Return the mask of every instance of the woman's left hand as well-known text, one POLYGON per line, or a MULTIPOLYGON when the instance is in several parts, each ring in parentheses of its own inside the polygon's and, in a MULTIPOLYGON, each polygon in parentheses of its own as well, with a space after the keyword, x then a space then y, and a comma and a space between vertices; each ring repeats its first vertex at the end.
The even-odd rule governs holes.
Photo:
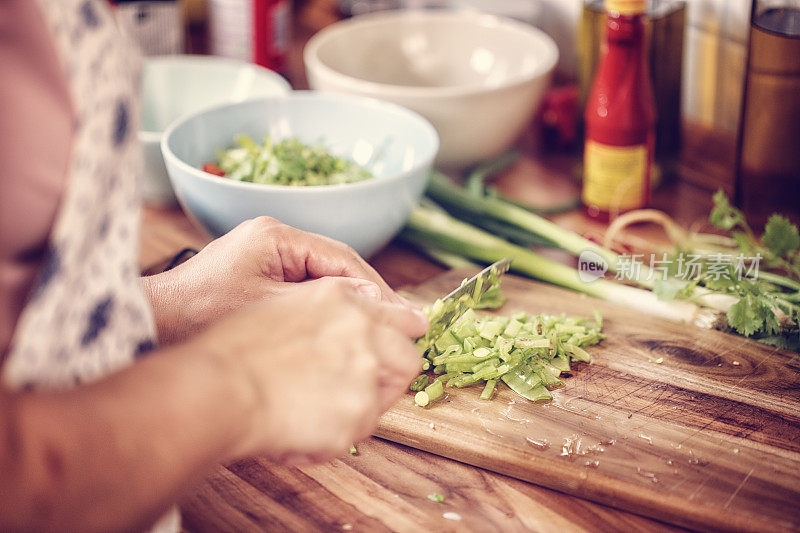
POLYGON ((377 300, 411 305, 391 289, 375 270, 349 246, 329 238, 295 229, 269 217, 259 217, 242 223, 227 234, 211 242, 196 256, 172 270, 142 279, 153 308, 160 342, 167 343, 185 338, 248 302, 271 297, 291 289, 303 281, 325 277, 345 277, 364 296, 377 300))

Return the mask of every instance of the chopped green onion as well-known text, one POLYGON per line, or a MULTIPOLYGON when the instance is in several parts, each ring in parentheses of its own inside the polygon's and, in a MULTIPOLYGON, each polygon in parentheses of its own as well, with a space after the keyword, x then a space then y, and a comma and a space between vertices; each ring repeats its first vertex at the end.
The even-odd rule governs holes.
MULTIPOLYGON (((590 357, 583 347, 599 343, 604 337, 598 325, 600 320, 596 314, 594 320, 573 317, 516 313, 512 317, 492 316, 480 316, 469 308, 456 322, 439 330, 419 346, 427 360, 433 362, 435 373, 442 374, 429 384, 425 381, 426 375, 419 376, 411 388, 416 391, 415 404, 425 407, 443 396, 444 384, 459 388, 485 382, 481 398, 490 400, 499 380, 505 382, 514 392, 534 402, 551 398, 548 388, 564 385, 559 375, 571 372, 571 361, 589 361, 590 357)), ((441 312, 445 305, 438 301, 427 310, 433 324, 436 312, 441 312)), ((499 288, 499 279, 489 281, 494 284, 490 289, 499 288)))
POLYGON ((550 340, 546 338, 542 338, 536 339, 528 337, 520 337, 514 340, 514 346, 521 348, 549 348, 551 344, 550 340))
POLYGON ((571 355, 574 360, 586 362, 590 362, 590 357, 588 353, 580 347, 574 344, 568 343, 564 345, 564 349, 571 355))
POLYGON ((410 386, 410 390, 416 392, 423 390, 428 384, 429 378, 426 374, 421 374, 414 380, 410 386))
POLYGON ((437 377, 434 381, 436 381, 444 383, 448 382, 449 380, 457 376, 457 373, 446 373, 437 377))
POLYGON ((425 391, 418 391, 414 398, 415 405, 422 407, 426 407, 430 402, 430 398, 425 391))
POLYGON ((425 407, 430 403, 439 399, 444 395, 444 390, 442 382, 438 380, 434 380, 434 382, 427 386, 424 390, 417 393, 415 397, 415 403, 421 407, 425 407))
POLYGON ((428 494, 427 498, 432 501, 437 503, 441 503, 444 501, 444 497, 442 494, 438 493, 430 493, 432 494, 428 494))
POLYGON ((594 309, 593 312, 594 319, 598 329, 602 329, 603 325, 603 318, 601 313, 598 309, 594 309))
POLYGON ((482 392, 481 393, 480 398, 486 400, 490 400, 494 393, 496 387, 497 379, 489 379, 486 383, 482 392))

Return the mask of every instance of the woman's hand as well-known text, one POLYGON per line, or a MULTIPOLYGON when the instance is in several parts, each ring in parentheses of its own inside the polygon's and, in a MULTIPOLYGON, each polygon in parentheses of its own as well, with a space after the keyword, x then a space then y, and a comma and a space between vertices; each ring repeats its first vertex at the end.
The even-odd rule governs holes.
POLYGON ((342 243, 329 238, 295 229, 269 217, 260 217, 242 223, 227 234, 212 242, 196 256, 173 270, 142 279, 153 307, 160 340, 170 342, 185 338, 223 316, 247 303, 276 296, 296 287, 298 282, 326 277, 340 277, 351 278, 353 287, 365 295, 385 302, 410 305, 393 291, 377 273, 351 248, 342 243))
POLYGON ((223 319, 186 342, 166 347, 103 379, 62 392, 11 392, 0 387, 0 507, 14 512, 0 514, 0 530, 143 531, 186 489, 200 480, 212 465, 258 453, 288 464, 322 461, 347 452, 348 445, 370 435, 381 412, 397 400, 420 369, 421 355, 410 339, 425 333, 428 321, 420 312, 401 305, 364 298, 352 278, 332 277, 307 282, 284 294, 255 302, 223 319))
POLYGON ((234 450, 234 457, 264 452, 273 459, 292 464, 323 461, 345 452, 351 443, 364 439, 372 433, 381 414, 397 401, 420 370, 420 354, 411 339, 423 335, 428 326, 426 315, 405 306, 364 297, 349 279, 325 278, 306 283, 290 292, 246 307, 216 324, 191 341, 200 354, 210 355, 232 370, 236 380, 249 394, 251 407, 244 436, 234 450))

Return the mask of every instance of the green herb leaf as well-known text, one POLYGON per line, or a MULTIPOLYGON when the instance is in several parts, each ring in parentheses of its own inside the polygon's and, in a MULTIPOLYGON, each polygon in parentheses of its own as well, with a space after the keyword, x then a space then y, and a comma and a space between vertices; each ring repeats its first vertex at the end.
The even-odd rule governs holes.
POLYGON ((755 340, 762 343, 779 348, 796 352, 800 352, 800 333, 797 331, 777 335, 764 337, 755 340))
POLYGON ((713 196, 714 206, 709 217, 710 222, 720 229, 726 230, 730 230, 738 226, 746 227, 747 225, 743 213, 731 205, 725 193, 720 188, 713 196))
POLYGON ((788 252, 795 251, 800 247, 800 235, 796 226, 790 222, 787 218, 777 214, 773 214, 769 219, 766 225, 761 241, 776 257, 784 257, 788 252))
POLYGON ((748 234, 742 231, 732 231, 731 236, 739 250, 743 254, 749 256, 755 255, 756 251, 756 247, 752 241, 748 234))
POLYGON ((753 307, 748 301, 749 295, 739 300, 729 308, 727 312, 727 317, 729 325, 742 335, 750 336, 761 327, 763 320, 759 320, 758 316, 753 307))
POLYGON ((653 290, 659 299, 666 301, 672 301, 678 296, 680 291, 687 285, 682 281, 671 278, 665 279, 655 279, 653 290))
POLYGON ((772 308, 771 303, 766 296, 762 296, 758 299, 758 303, 756 307, 756 311, 763 322, 763 325, 761 333, 768 335, 772 335, 780 332, 780 324, 776 315, 772 308))
POLYGON ((767 298, 748 293, 728 309, 727 314, 729 325, 742 335, 747 336, 751 336, 756 333, 766 332, 768 334, 776 333, 780 330, 780 326, 767 298))
POLYGON ((438 503, 442 503, 444 500, 444 496, 440 493, 430 493, 432 494, 428 494, 427 498, 432 501, 438 503))

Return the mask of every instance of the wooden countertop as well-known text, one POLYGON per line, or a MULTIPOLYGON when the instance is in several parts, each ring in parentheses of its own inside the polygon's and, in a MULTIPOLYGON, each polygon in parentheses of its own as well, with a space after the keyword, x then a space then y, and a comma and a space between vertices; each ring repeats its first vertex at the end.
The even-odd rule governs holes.
MULTIPOLYGON (((672 529, 664 524, 373 437, 359 446, 359 455, 340 458, 323 465, 299 468, 276 467, 260 457, 217 468, 182 504, 184 527, 190 531, 239 531, 273 529, 300 531, 346 529, 347 523, 362 531, 404 531, 466 529, 489 531, 637 530, 644 531, 672 529), (426 495, 435 492, 447 495, 445 504, 430 502, 426 495), (450 522, 441 515, 452 511, 465 518, 462 522, 450 522)), ((141 265, 143 269, 163 262, 185 247, 202 247, 207 241, 178 208, 147 208, 143 211, 141 265)), ((548 162, 525 155, 521 162, 495 182, 505 191, 545 203, 573 193, 578 187, 548 162)), ((444 270, 402 244, 392 243, 369 261, 393 288, 416 285, 438 274, 444 270)), ((681 182, 667 184, 658 191, 656 204, 687 225, 703 222, 710 206, 710 191, 681 182)), ((587 235, 601 236, 604 226, 588 219, 578 210, 555 217, 558 223, 587 235)), ((652 228, 636 228, 643 239, 660 240, 660 235, 652 228)))
MULTIPOLYGON (((404 531, 464 529, 485 531, 548 530, 634 530, 647 531, 670 529, 667 525, 373 437, 358 446, 360 455, 344 457, 319 466, 298 468, 276 467, 260 457, 217 468, 182 504, 184 527, 190 531, 237 531, 275 529, 297 531, 346 529, 348 524, 361 531, 404 531), (447 495, 445 504, 430 502, 426 495, 435 492, 447 495), (444 512, 454 512, 465 519, 459 523, 442 518, 444 512)), ((178 208, 145 208, 143 214, 141 265, 143 269, 163 262, 185 247, 202 247, 207 241, 178 208)), ((555 203, 577 191, 577 187, 565 173, 563 161, 524 156, 518 164, 495 182, 505 191, 541 204, 555 203)), ((392 243, 369 261, 393 288, 416 285, 444 270, 401 244, 392 243)), ((658 189, 655 203, 686 226, 703 223, 710 206, 710 191, 684 182, 672 182, 658 189)), ((560 224, 589 236, 599 237, 605 229, 576 210, 554 218, 560 224)), ((658 241, 662 237, 652 226, 634 231, 643 239, 658 241)))
MULTIPOLYGON (((188 531, 314 530, 395 531, 456 530, 507 531, 533 530, 542 531, 671 530, 671 526, 377 438, 358 444, 359 454, 312 467, 292 468, 274 465, 259 457, 217 467, 182 503, 183 526, 188 531), (434 491, 446 496, 444 504, 430 501, 426 496, 434 491), (463 521, 448 520, 443 513, 457 513, 463 521)), ((708 163, 708 142, 690 142, 688 151, 699 164, 682 164, 679 171, 683 179, 666 184, 655 192, 655 207, 665 210, 685 227, 703 224, 711 204, 710 189, 726 184, 728 149, 712 137, 711 150, 722 154, 723 163, 708 163)), ((579 187, 568 177, 572 160, 562 156, 537 157, 523 140, 524 155, 519 163, 494 182, 505 192, 539 205, 555 204, 576 194, 579 187)), ((167 261, 184 247, 201 248, 207 241, 178 208, 146 208, 143 212, 142 240, 140 262, 143 270, 167 261)), ((403 245, 392 243, 369 261, 393 288, 422 283, 444 270, 403 245)), ((329 0, 306 1, 297 19, 289 75, 295 87, 305 87, 300 51, 309 34, 337 18, 329 0)), ((576 210, 553 218, 558 224, 599 239, 605 229, 576 210)), ((651 242, 664 239, 656 229, 638 228, 632 233, 651 242)))

